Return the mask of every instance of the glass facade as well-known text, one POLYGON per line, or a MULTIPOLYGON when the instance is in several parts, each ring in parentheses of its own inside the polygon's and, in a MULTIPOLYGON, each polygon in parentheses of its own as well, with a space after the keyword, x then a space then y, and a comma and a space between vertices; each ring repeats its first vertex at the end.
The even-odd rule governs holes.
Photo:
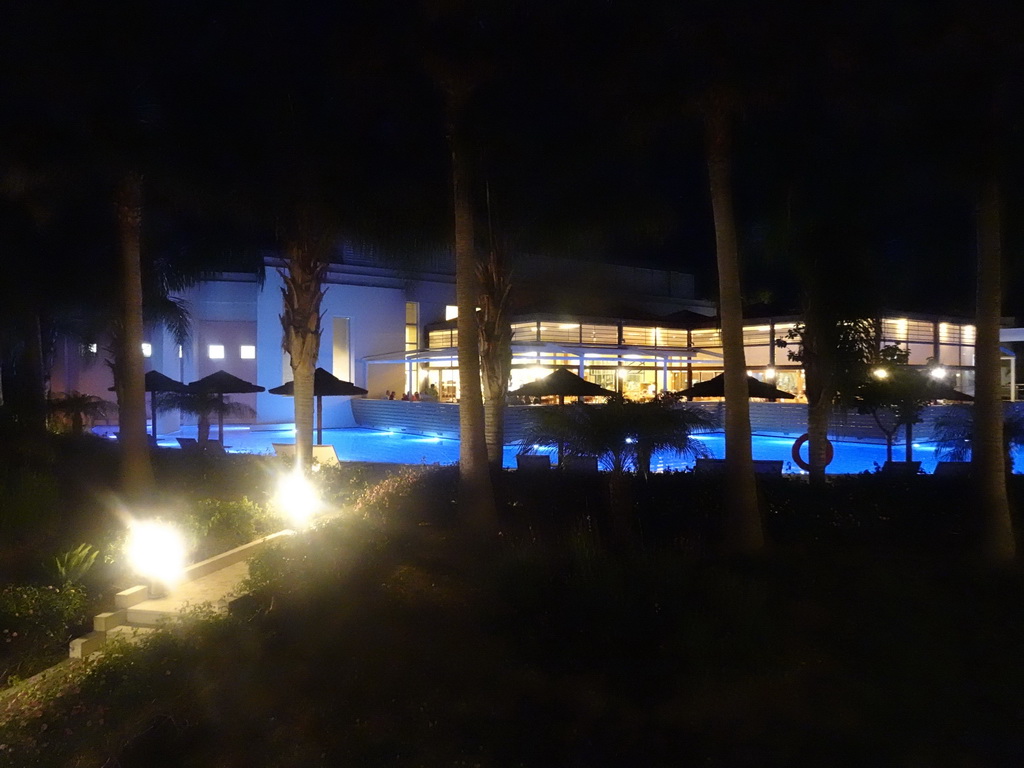
MULTIPOLYGON (((513 360, 510 390, 541 377, 557 367, 566 367, 609 390, 617 391, 632 399, 647 399, 663 391, 676 392, 723 373, 721 330, 713 327, 689 328, 627 323, 600 323, 551 320, 523 321, 512 323, 513 360)), ((922 366, 939 364, 950 369, 955 388, 973 394, 974 332, 973 325, 927 320, 885 317, 878 321, 880 345, 897 345, 909 351, 911 365, 922 366)), ((805 377, 800 365, 788 357, 799 342, 787 336, 796 324, 791 318, 777 322, 771 319, 748 323, 743 330, 747 373, 760 380, 773 381, 780 389, 795 394, 800 401, 805 398, 805 377), (789 349, 777 346, 779 339, 788 341, 789 349)), ((442 394, 442 400, 456 401, 458 396, 458 374, 456 362, 447 358, 419 364, 442 394)), ((429 350, 449 349, 457 345, 457 333, 453 327, 428 331, 429 350)))

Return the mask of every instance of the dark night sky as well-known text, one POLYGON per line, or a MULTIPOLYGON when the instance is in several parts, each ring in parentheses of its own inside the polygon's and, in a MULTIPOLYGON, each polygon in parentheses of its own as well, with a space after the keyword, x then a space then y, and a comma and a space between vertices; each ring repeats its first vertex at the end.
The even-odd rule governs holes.
MULTIPOLYGON (((796 5, 737 2, 603 3, 476 2, 463 14, 459 3, 115 4, 54 12, 44 1, 13 10, 0 28, 0 66, 11 75, 0 82, 0 171, 5 211, 28 210, 36 223, 81 218, 70 210, 103 197, 104 172, 134 164, 146 168, 152 214, 179 254, 199 238, 204 259, 221 240, 272 237, 299 203, 330 211, 339 232, 399 249, 443 245, 451 230, 442 98, 429 74, 439 61, 476 77, 481 82, 465 115, 473 141, 482 221, 486 188, 496 239, 508 248, 679 269, 695 273, 702 296, 715 297, 714 240, 703 164, 699 104, 710 85, 725 83, 736 100, 734 180, 748 300, 782 310, 800 306, 800 258, 825 260, 835 272, 837 288, 890 307, 967 313, 973 309, 973 190, 977 166, 994 146, 1006 179, 1007 249, 1016 288, 1021 52, 1010 30, 1020 20, 1012 3, 984 3, 965 13, 952 3, 843 3, 796 14, 796 5)), ((76 253, 102 245, 78 242, 76 253)), ((1014 290, 1006 312, 1019 309, 1014 290)))

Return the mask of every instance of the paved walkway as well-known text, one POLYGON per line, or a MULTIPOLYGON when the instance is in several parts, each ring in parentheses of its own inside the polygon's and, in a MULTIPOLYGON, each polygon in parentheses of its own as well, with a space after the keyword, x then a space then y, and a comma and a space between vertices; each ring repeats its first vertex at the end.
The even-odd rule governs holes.
POLYGON ((228 601, 238 594, 238 587, 248 576, 248 561, 241 561, 217 570, 210 574, 178 586, 166 596, 144 600, 128 609, 127 620, 130 625, 153 626, 165 620, 173 620, 186 610, 208 602, 216 610, 226 610, 228 601))

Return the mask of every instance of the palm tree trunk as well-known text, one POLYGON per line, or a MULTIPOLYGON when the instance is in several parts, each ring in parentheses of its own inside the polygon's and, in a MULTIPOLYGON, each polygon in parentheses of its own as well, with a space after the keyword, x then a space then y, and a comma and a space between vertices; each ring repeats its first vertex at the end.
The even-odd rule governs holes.
POLYGON ((1001 277, 1001 189, 993 173, 983 186, 977 212, 978 243, 977 312, 975 348, 976 373, 972 459, 984 526, 983 553, 989 561, 1000 562, 1012 560, 1015 555, 1015 541, 1006 485, 1002 403, 1000 395, 1000 366, 999 331, 1002 300, 1001 277))
POLYGON ((764 539, 758 503, 752 455, 751 434, 743 339, 739 261, 733 209, 730 175, 731 164, 728 117, 724 104, 717 100, 706 112, 706 138, 710 191, 716 238, 716 247, 720 294, 720 310, 724 362, 726 479, 726 507, 729 518, 726 531, 727 545, 732 551, 751 552, 763 549, 764 539))
POLYGON ((143 310, 141 268, 142 176, 136 172, 127 172, 117 188, 116 207, 119 227, 121 282, 121 325, 118 373, 119 421, 122 488, 127 498, 136 500, 144 497, 152 491, 154 481, 148 446, 142 345, 143 339, 143 310))
POLYGON ((284 333, 283 346, 289 354, 294 383, 294 413, 296 434, 295 451, 297 467, 306 468, 312 465, 314 392, 313 383, 321 338, 320 307, 324 293, 323 278, 327 264, 326 249, 328 240, 312 238, 304 232, 287 246, 287 267, 281 274, 285 284, 283 289, 284 309, 281 318, 284 333))
POLYGON ((459 377, 460 463, 459 513, 462 518, 481 534, 489 535, 497 531, 497 516, 490 475, 484 431, 485 425, 481 386, 481 364, 479 350, 479 333, 476 309, 480 301, 472 206, 469 190, 470 180, 466 148, 462 138, 460 125, 463 98, 449 89, 447 102, 448 112, 448 136, 451 159, 454 209, 459 377))

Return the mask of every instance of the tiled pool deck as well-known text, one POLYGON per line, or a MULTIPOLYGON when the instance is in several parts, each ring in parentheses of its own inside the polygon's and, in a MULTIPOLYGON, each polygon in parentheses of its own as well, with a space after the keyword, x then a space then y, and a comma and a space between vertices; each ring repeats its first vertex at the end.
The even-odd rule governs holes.
MULTIPOLYGON (((449 464, 457 462, 459 447, 457 440, 354 428, 324 430, 324 442, 333 444, 341 460, 412 464, 449 464)), ((294 428, 252 429, 247 426, 225 425, 225 443, 228 451, 235 453, 273 454, 272 443, 294 443, 294 428)), ((827 471, 837 474, 850 474, 870 471, 885 462, 885 445, 870 443, 836 442, 835 457, 827 471)), ((783 460, 784 472, 800 472, 791 459, 792 437, 754 436, 753 441, 754 459, 783 460)), ((654 471, 677 470, 692 467, 693 461, 668 454, 656 454, 653 463, 654 471)), ((914 459, 922 461, 922 470, 931 473, 936 463, 935 446, 927 443, 915 444, 914 459)), ((178 447, 176 437, 196 437, 196 427, 186 427, 177 432, 159 436, 158 444, 163 447, 178 447)), ((720 434, 708 434, 700 437, 715 457, 721 458, 724 454, 724 437, 720 434)), ((518 446, 505 446, 504 467, 515 468, 518 446)), ((894 459, 904 459, 904 445, 894 446, 894 459)), ((112 435, 117 428, 96 427, 97 434, 112 435)))

